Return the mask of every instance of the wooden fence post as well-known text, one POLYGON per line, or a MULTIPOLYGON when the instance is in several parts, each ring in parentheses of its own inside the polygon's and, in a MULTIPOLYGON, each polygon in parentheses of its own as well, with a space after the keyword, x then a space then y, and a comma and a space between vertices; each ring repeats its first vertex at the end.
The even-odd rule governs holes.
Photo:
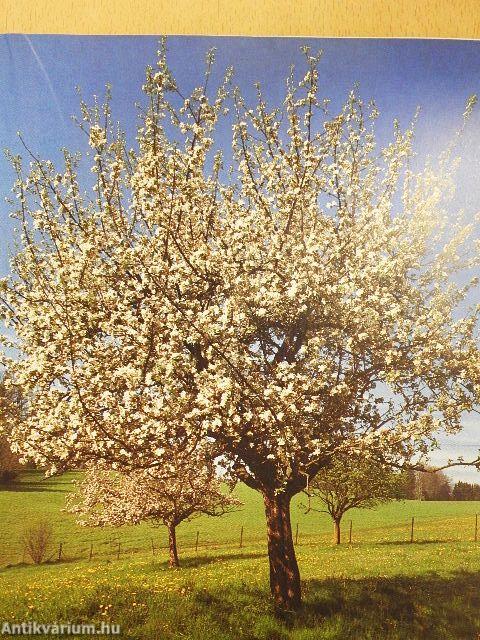
POLYGON ((350 520, 349 533, 349 542, 351 545, 352 541, 352 520, 350 520))
POLYGON ((117 558, 118 560, 120 556, 120 552, 121 544, 119 541, 117 549, 117 558))
POLYGON ((199 534, 199 531, 197 531, 196 535, 195 552, 198 553, 199 534))
POLYGON ((415 542, 414 541, 414 517, 412 517, 411 522, 410 542, 411 543, 415 542))
POLYGON ((476 514, 475 517, 475 532, 474 541, 477 542, 478 538, 478 514, 476 514))
POLYGON ((62 557, 62 550, 63 544, 61 541, 59 544, 58 557, 58 561, 61 561, 62 557))
POLYGON ((296 528, 295 541, 295 545, 298 545, 299 529, 299 524, 297 521, 296 528))
POLYGON ((93 541, 90 546, 89 559, 90 562, 92 560, 93 552, 93 541))
POLYGON ((244 528, 242 524, 241 528, 240 537, 240 549, 244 548, 243 547, 243 536, 244 528))
POLYGON ((152 537, 151 541, 152 555, 153 556, 155 556, 155 552, 154 541, 152 537))

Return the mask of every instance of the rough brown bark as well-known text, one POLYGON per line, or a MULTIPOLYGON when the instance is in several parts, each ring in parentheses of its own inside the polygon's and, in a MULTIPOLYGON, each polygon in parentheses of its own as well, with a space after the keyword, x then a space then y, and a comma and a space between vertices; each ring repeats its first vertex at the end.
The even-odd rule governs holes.
POLYGON ((271 493, 264 493, 264 500, 267 524, 268 549, 270 569, 270 587, 276 608, 281 611, 288 611, 297 610, 301 605, 301 595, 300 576, 294 548, 290 517, 290 497, 283 494, 276 494, 272 491, 271 493))
POLYGON ((341 543, 341 534, 340 519, 334 519, 334 541, 337 545, 341 543))
POLYGON ((169 566, 172 568, 179 567, 179 563, 177 547, 176 538, 176 529, 175 525, 172 524, 168 525, 169 545, 169 566))

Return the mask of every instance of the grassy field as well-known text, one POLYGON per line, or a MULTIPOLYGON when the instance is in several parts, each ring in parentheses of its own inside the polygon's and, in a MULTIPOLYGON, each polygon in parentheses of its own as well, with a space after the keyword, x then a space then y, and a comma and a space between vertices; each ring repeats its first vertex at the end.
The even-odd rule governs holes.
MULTIPOLYGON (((353 543, 335 547, 331 542, 331 525, 326 515, 315 513, 305 514, 298 501, 292 507, 292 521, 299 526, 298 558, 302 575, 305 605, 302 611, 286 621, 275 619, 268 598, 268 569, 261 498, 243 486, 236 491, 244 506, 238 511, 221 518, 199 518, 178 528, 182 569, 170 570, 166 567, 165 530, 147 525, 117 529, 85 529, 76 525, 72 517, 62 511, 66 492, 71 490, 74 473, 44 481, 37 472, 24 473, 19 483, 0 493, 0 621, 72 622, 108 622, 122 625, 122 638, 210 640, 349 640, 476 639, 480 631, 480 545, 474 543, 475 514, 480 505, 472 502, 395 502, 372 511, 352 511, 353 543), (24 562, 20 540, 25 524, 46 517, 53 525, 55 542, 51 550, 52 562, 38 567, 24 562), (409 544, 411 517, 415 517, 415 544, 409 544), (55 562, 61 541, 63 561, 55 562), (244 548, 239 547, 241 526, 244 530, 244 548), (198 530, 200 540, 197 554, 194 549, 198 530), (87 560, 92 543, 94 552, 92 560, 87 560)), ((348 536, 349 517, 345 524, 344 539, 348 536)))

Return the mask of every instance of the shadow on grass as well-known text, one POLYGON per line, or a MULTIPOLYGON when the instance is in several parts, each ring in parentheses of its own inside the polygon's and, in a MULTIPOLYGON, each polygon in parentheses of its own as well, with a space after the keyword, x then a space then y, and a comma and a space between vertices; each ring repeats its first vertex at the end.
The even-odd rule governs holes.
MULTIPOLYGON (((190 606, 197 617, 197 621, 204 620, 204 628, 209 628, 209 637, 230 640, 445 640, 477 640, 480 629, 480 572, 458 572, 447 577, 434 574, 416 577, 402 576, 384 578, 308 580, 304 584, 304 604, 301 611, 287 615, 275 616, 267 593, 263 590, 246 585, 230 586, 221 591, 215 588, 195 592, 190 606), (237 617, 241 606, 242 618, 237 617)), ((197 638, 192 621, 176 619, 188 637, 197 638)), ((168 613, 160 608, 156 612, 160 619, 168 613)))
POLYGON ((16 570, 28 569, 52 566, 53 565, 75 564, 79 562, 79 558, 62 558, 60 561, 54 558, 50 558, 38 564, 31 562, 22 561, 17 563, 10 563, 0 567, 0 574, 5 573, 13 569, 16 570))
POLYGON ((309 580, 305 585, 305 604, 303 610, 292 620, 292 624, 310 627, 326 627, 338 629, 337 635, 328 635, 329 638, 359 640, 365 638, 419 640, 475 640, 480 630, 480 572, 457 572, 447 577, 434 574, 419 576, 401 576, 385 578, 309 580))
MULTIPOLYGON (((379 546, 408 546, 436 544, 459 542, 461 541, 456 538, 439 538, 435 539, 419 539, 412 542, 409 540, 369 540, 365 539, 359 540, 353 540, 351 543, 347 542, 337 545, 333 542, 320 542, 316 541, 312 542, 303 542, 299 543, 298 547, 306 547, 336 549, 340 550, 352 547, 359 547, 366 546, 370 547, 379 546)), ((465 542, 469 542, 468 540, 464 540, 465 542)))
POLYGON ((412 542, 409 540, 403 540, 397 541, 393 540, 377 541, 370 543, 366 543, 368 544, 384 546, 410 546, 421 545, 438 544, 455 542, 459 542, 459 540, 454 538, 444 538, 442 539, 419 539, 412 542))
POLYGON ((14 478, 0 482, 0 492, 4 491, 17 492, 64 492, 72 489, 72 474, 46 477, 43 471, 37 470, 21 470, 14 478))
MULTIPOLYGON (((480 572, 456 572, 448 577, 432 574, 417 577, 403 576, 384 578, 308 580, 304 584, 304 605, 301 611, 280 619, 276 637, 280 639, 297 638, 340 640, 476 640, 480 631, 480 572)), ((196 596, 208 607, 215 610, 214 618, 222 621, 223 626, 235 616, 234 602, 225 601, 222 595, 210 593, 196 596)), ((252 589, 249 594, 252 600, 260 598, 265 602, 266 594, 260 595, 257 590, 252 589)), ((258 634, 258 638, 268 638, 273 636, 258 634)), ((255 627, 255 620, 251 620, 250 628, 255 627)))
MULTIPOLYGON (((31 482, 13 482, 0 484, 0 491, 11 492, 58 492, 65 493, 65 489, 59 488, 49 487, 48 481, 31 482)), ((60 483, 71 486, 70 482, 60 483)), ((59 484, 57 480, 55 487, 58 487, 59 484)))

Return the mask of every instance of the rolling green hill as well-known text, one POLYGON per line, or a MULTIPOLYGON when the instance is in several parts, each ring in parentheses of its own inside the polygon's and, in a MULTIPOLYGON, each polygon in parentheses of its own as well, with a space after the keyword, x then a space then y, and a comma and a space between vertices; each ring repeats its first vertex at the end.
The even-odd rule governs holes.
MULTIPOLYGON (((372 511, 352 511, 354 543, 335 547, 331 542, 331 525, 326 514, 304 513, 299 496, 292 508, 292 523, 300 527, 297 550, 305 597, 305 608, 290 620, 277 620, 270 608, 264 522, 261 497, 242 485, 235 490, 245 506, 221 518, 200 517, 178 528, 182 569, 170 570, 166 567, 165 530, 148 524, 117 529, 86 529, 76 525, 72 516, 62 511, 66 492, 71 491, 75 473, 45 480, 38 472, 25 472, 18 483, 0 493, 0 621, 108 622, 121 624, 123 638, 210 640, 285 640, 350 639, 354 640, 473 639, 480 632, 480 544, 473 543, 475 516, 480 504, 471 502, 394 502, 372 511), (52 562, 37 567, 24 562, 20 539, 26 524, 46 517, 53 525, 55 543, 51 550, 52 562), (411 517, 415 517, 415 544, 409 544, 411 517), (55 562, 61 541, 63 561, 55 562), (244 530, 243 548, 239 548, 241 526, 244 530), (199 549, 194 551, 197 530, 199 534, 199 549), (94 551, 93 560, 88 560, 91 543, 94 551)), ((348 537, 349 516, 344 526, 344 540, 348 537)))

